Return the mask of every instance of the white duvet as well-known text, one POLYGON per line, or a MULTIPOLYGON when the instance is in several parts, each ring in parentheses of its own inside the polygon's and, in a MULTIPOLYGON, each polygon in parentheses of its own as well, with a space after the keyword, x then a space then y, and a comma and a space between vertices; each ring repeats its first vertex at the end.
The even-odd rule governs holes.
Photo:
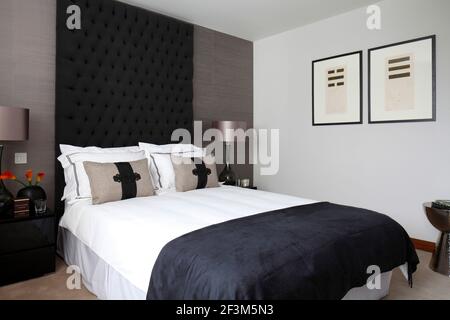
POLYGON ((224 186, 225 187, 198 190, 182 193, 169 193, 157 196, 138 198, 92 206, 89 201, 80 201, 68 207, 60 222, 60 226, 66 228, 120 274, 143 292, 147 292, 152 269, 158 255, 165 244, 178 237, 195 230, 226 221, 250 215, 293 206, 313 203, 317 201, 260 191, 224 186))

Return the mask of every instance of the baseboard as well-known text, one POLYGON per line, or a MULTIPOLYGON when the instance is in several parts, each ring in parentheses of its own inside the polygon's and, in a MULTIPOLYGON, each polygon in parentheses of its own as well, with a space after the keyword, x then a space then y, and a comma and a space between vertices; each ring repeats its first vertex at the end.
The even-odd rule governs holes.
POLYGON ((433 253, 435 250, 435 243, 427 241, 416 239, 411 239, 414 245, 417 250, 420 250, 433 253))

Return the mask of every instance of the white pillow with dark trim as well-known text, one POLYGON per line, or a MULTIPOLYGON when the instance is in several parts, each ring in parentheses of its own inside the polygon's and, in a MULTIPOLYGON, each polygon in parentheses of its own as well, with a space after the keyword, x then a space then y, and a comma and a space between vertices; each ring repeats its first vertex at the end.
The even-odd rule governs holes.
POLYGON ((64 168, 65 184, 64 192, 62 200, 68 199, 72 199, 75 197, 76 183, 74 175, 66 156, 70 154, 78 153, 82 152, 87 153, 116 153, 133 152, 137 152, 141 151, 139 146, 118 147, 108 148, 104 148, 95 146, 83 147, 65 144, 60 144, 59 147, 61 152, 61 156, 57 159, 61 162, 62 167, 64 168))
POLYGON ((83 162, 87 161, 103 163, 122 162, 136 161, 139 160, 146 159, 145 152, 141 151, 135 152, 111 152, 107 153, 97 152, 78 152, 61 155, 58 159, 62 164, 64 171, 66 186, 64 190, 64 194, 61 200, 65 200, 69 204, 82 199, 91 199, 91 191, 88 177, 84 168, 83 162))
POLYGON ((84 153, 117 153, 138 152, 142 150, 137 146, 123 147, 103 148, 94 146, 84 147, 75 146, 71 145, 61 144, 59 145, 62 156, 60 161, 63 167, 68 166, 65 156, 69 154, 79 153, 83 152, 84 153))
POLYGON ((139 147, 139 146, 118 147, 106 148, 99 147, 95 146, 83 147, 71 145, 64 144, 60 144, 59 146, 62 154, 81 152, 90 152, 111 153, 136 152, 141 151, 139 147))
POLYGON ((150 174, 156 190, 158 194, 171 191, 175 191, 175 175, 172 163, 170 158, 172 154, 166 154, 152 153, 147 156, 149 160, 149 168, 150 174))
POLYGON ((204 153, 204 149, 196 146, 192 144, 175 144, 157 145, 148 143, 140 142, 139 145, 140 150, 143 150, 151 154, 151 153, 174 154, 180 153, 191 152, 198 154, 200 154, 204 153))
POLYGON ((176 192, 175 179, 175 174, 171 158, 171 155, 190 158, 195 157, 203 157, 205 153, 205 150, 196 146, 189 144, 179 144, 157 145, 145 143, 139 143, 139 147, 144 150, 149 162, 150 174, 157 194, 162 194, 168 192, 176 192))

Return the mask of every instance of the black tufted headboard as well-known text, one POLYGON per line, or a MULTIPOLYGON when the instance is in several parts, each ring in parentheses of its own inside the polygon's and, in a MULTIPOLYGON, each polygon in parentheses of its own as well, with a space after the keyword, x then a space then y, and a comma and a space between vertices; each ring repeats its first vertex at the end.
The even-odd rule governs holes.
MULTIPOLYGON (((59 144, 69 144, 81 146, 93 145, 107 147, 135 145, 140 141, 158 143, 168 143, 175 128, 186 128, 192 132, 193 118, 193 25, 119 2, 110 0, 57 0, 56 100, 55 139, 56 154, 59 155, 59 144), (66 25, 66 20, 71 15, 66 13, 67 7, 74 4, 81 8, 81 30, 69 30, 66 25)), ((63 204, 59 200, 63 194, 64 178, 59 163, 56 163, 55 197, 56 201, 55 208, 58 215, 63 212, 63 204)))

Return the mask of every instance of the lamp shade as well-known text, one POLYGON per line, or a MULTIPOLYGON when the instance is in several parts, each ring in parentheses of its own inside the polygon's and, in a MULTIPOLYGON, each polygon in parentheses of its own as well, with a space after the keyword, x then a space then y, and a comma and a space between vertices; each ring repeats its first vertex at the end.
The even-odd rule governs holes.
POLYGON ((23 141, 28 140, 29 134, 29 109, 10 107, 6 107, 0 106, 0 141, 23 141))
POLYGON ((213 121, 212 126, 212 127, 221 131, 223 135, 223 141, 226 142, 234 142, 236 139, 234 132, 235 130, 240 129, 246 130, 247 128, 247 123, 244 121, 213 121))

